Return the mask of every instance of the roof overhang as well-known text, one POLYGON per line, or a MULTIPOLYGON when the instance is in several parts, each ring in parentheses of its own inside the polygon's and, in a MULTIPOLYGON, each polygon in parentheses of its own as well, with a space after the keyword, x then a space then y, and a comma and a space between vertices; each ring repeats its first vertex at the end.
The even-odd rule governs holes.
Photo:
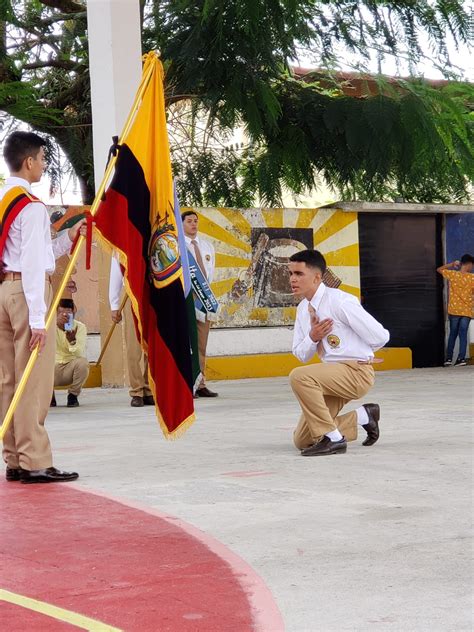
POLYGON ((405 213, 428 214, 438 213, 445 214, 459 214, 474 213, 474 205, 470 204, 428 204, 412 203, 390 202, 365 202, 359 201, 349 202, 337 202, 322 206, 321 209, 338 209, 347 212, 382 213, 405 213))

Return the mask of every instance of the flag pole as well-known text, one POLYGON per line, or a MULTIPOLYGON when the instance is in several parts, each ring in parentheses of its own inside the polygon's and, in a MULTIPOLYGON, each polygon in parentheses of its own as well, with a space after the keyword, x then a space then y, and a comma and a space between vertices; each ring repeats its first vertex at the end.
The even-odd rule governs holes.
MULTIPOLYGON (((114 331, 118 323, 113 322, 110 328, 101 350, 99 357, 96 362, 96 366, 99 366, 114 332, 114 331)), ((128 299, 128 295, 125 293, 118 311, 120 315, 123 310, 128 299)))
MULTIPOLYGON (((1 425, 0 430, 0 440, 3 440, 13 418, 14 413, 24 391, 39 354, 37 346, 30 354, 30 356, 1 425)), ((85 238, 80 235, 65 271, 60 284, 49 309, 46 321, 46 330, 51 328, 60 299, 64 291, 78 259, 85 238)), ((151 63, 143 75, 131 109, 118 142, 121 143, 128 133, 133 123, 134 117, 151 78, 156 68, 156 63, 151 63)), ((111 157, 102 180, 90 209, 90 215, 95 216, 114 168, 117 155, 111 157)), ((153 52, 147 55, 154 55, 157 60, 157 54, 153 52)))

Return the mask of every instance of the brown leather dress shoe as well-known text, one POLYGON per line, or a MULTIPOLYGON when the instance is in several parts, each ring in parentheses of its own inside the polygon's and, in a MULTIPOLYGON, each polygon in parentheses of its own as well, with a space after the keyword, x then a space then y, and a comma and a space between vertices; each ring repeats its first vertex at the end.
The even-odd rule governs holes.
POLYGON ((155 405, 155 401, 153 396, 152 395, 148 395, 143 397, 143 401, 145 406, 153 406, 155 405))
POLYGON ((380 433, 379 426, 380 412, 380 408, 378 404, 370 403, 369 404, 365 404, 362 406, 366 409, 369 419, 369 423, 362 426, 366 430, 367 434, 367 438, 363 441, 362 446, 370 446, 374 444, 378 441, 380 433))
POLYGON ((13 482, 18 481, 20 480, 21 468, 8 468, 7 466, 6 471, 6 480, 9 482, 13 482))
POLYGON ((326 435, 320 441, 300 451, 302 456, 322 456, 336 454, 342 454, 346 452, 347 448, 347 443, 344 437, 340 440, 336 442, 331 441, 326 435))
POLYGON ((218 393, 214 392, 210 390, 206 387, 202 387, 202 388, 197 389, 196 394, 199 398, 203 397, 204 398, 211 398, 218 397, 218 393))
POLYGON ((131 399, 131 404, 130 402, 131 407, 142 407, 145 405, 144 402, 144 398, 140 396, 133 396, 131 399))
POLYGON ((21 470, 20 477, 21 483, 26 484, 43 483, 66 482, 75 481, 79 476, 79 474, 75 472, 66 472, 58 470, 54 467, 44 469, 36 470, 27 471, 29 470, 21 470))

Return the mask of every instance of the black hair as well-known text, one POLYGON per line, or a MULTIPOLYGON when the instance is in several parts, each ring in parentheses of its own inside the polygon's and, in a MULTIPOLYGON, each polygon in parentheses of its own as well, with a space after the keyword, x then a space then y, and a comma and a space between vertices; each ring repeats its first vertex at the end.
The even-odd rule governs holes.
POLYGON ((468 263, 474 263, 474 258, 472 255, 468 254, 464 254, 461 258, 460 261, 461 265, 468 263))
POLYGON ((3 156, 11 172, 14 173, 21 170, 24 160, 30 157, 36 158, 39 151, 42 147, 46 146, 46 141, 38 135, 32 132, 28 132, 16 131, 7 137, 4 147, 3 156))
POLYGON ((313 249, 309 250, 309 249, 294 253, 289 259, 290 262, 301 262, 305 263, 308 267, 312 268, 316 268, 320 270, 323 275, 327 267, 325 259, 323 255, 318 251, 313 249))
POLYGON ((68 298, 61 298, 59 302, 58 307, 62 307, 62 308, 75 310, 75 305, 73 300, 68 298))
POLYGON ((189 210, 182 213, 181 216, 182 222, 187 217, 193 215, 197 217, 198 217, 197 213, 195 211, 189 210))

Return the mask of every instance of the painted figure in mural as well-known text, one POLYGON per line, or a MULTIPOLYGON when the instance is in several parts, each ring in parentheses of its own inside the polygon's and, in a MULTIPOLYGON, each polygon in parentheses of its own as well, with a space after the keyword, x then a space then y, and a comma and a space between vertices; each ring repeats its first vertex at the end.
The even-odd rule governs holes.
POLYGON ((53 391, 55 347, 55 330, 47 331, 45 327, 46 313, 52 298, 50 278, 55 269, 55 259, 68 252, 79 232, 85 235, 86 229, 83 219, 52 242, 49 216, 44 204, 32 194, 31 185, 40 181, 45 167, 44 140, 36 134, 28 132, 15 132, 7 138, 4 148, 4 157, 11 173, 0 193, 0 257, 1 261, 0 288, 0 368, 2 379, 1 415, 3 420, 13 397, 18 377, 23 373, 33 349, 38 346, 39 355, 3 441, 3 457, 7 467, 6 481, 20 481, 25 484, 72 481, 78 478, 78 473, 61 471, 53 467, 50 441, 44 425, 53 391))
POLYGON ((474 277, 472 273, 474 266, 474 257, 468 254, 461 256, 461 260, 446 264, 437 268, 437 272, 441 274, 448 282, 449 299, 448 304, 448 317, 450 330, 444 366, 452 366, 454 349, 456 341, 459 337, 459 347, 458 356, 454 366, 465 366, 467 362, 466 358, 468 331, 470 323, 474 313, 474 277))
POLYGON ((124 279, 120 265, 117 257, 112 255, 109 285, 109 299, 112 321, 118 324, 122 321, 122 316, 124 323, 124 334, 129 382, 129 394, 131 399, 130 406, 135 407, 142 407, 148 405, 154 405, 154 398, 148 382, 148 360, 137 338, 130 300, 127 301, 122 314, 119 309, 124 285, 124 279))
POLYGON ((374 352, 384 346, 389 340, 389 332, 365 310, 354 296, 338 289, 327 287, 322 280, 327 266, 322 254, 315 250, 305 250, 290 257, 289 267, 291 288, 295 295, 302 297, 297 309, 293 343, 293 354, 302 362, 308 362, 317 354, 322 363, 295 368, 290 374, 290 384, 301 406, 302 414, 294 433, 294 443, 303 456, 321 456, 346 452, 348 442, 356 439, 359 424, 365 431, 367 436, 363 442, 363 446, 371 446, 378 440, 380 411, 379 404, 368 403, 351 412, 342 415, 338 414, 348 402, 363 397, 374 384, 374 352))
MULTIPOLYGON (((194 257, 198 265, 209 284, 212 282, 215 266, 215 252, 212 244, 198 235, 198 215, 193 211, 186 211, 181 214, 187 247, 194 257)), ((206 316, 203 321, 202 311, 196 310, 199 356, 201 372, 203 377, 195 395, 198 397, 216 397, 219 395, 212 391, 206 386, 205 377, 206 354, 208 338, 210 329, 210 321, 206 316)))

